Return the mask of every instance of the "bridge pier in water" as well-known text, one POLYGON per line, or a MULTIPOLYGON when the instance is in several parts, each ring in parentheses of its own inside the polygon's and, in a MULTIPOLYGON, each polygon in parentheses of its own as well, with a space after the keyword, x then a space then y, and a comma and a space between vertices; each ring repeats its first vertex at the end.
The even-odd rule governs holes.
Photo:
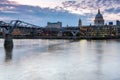
POLYGON ((4 37, 4 44, 5 56, 5 62, 7 62, 11 60, 12 58, 12 54, 13 46, 13 42, 12 35, 10 34, 5 34, 4 37))
POLYGON ((12 35, 10 34, 5 34, 4 47, 6 49, 12 49, 13 47, 13 42, 12 35))

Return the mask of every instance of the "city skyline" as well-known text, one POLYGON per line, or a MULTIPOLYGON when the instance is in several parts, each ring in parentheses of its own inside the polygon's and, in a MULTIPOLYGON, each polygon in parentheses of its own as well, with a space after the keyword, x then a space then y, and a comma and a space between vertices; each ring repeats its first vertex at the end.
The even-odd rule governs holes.
POLYGON ((69 1, 61 0, 62 1, 56 0, 43 0, 45 1, 39 0, 36 1, 32 0, 23 0, 25 1, 17 0, 0 0, 0 20, 6 20, 4 21, 18 19, 34 24, 41 26, 46 26, 47 22, 55 22, 59 21, 63 23, 63 26, 66 26, 67 24, 71 26, 75 26, 78 25, 78 21, 80 17, 82 20, 83 25, 85 25, 94 24, 94 20, 95 16, 97 13, 98 9, 100 9, 102 14, 103 14, 103 18, 105 19, 105 23, 106 23, 110 21, 116 22, 115 21, 120 19, 120 5, 119 7, 120 1, 118 0, 93 0, 95 1, 87 0, 73 0, 69 1))

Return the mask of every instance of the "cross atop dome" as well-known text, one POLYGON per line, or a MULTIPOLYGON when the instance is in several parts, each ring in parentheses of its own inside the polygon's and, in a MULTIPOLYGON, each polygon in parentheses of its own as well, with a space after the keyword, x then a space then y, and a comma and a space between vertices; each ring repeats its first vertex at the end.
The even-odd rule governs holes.
POLYGON ((103 18, 102 14, 100 13, 100 9, 98 9, 98 14, 97 12, 96 18, 103 18))
POLYGON ((100 9, 98 9, 98 14, 100 14, 100 9))

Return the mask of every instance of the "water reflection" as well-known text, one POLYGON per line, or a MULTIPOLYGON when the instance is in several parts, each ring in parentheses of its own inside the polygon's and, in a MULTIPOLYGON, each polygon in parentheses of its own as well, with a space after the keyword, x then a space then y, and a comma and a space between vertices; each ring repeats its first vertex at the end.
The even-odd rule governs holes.
POLYGON ((102 65, 103 63, 102 62, 104 50, 103 52, 103 45, 99 42, 95 44, 96 46, 96 66, 97 68, 96 73, 97 77, 96 75, 97 79, 97 80, 101 80, 102 78, 102 65))
POLYGON ((5 42, 4 46, 5 54, 5 62, 7 62, 11 60, 12 58, 13 45, 13 43, 11 42, 5 42))
MULTIPOLYGON (((31 41, 31 43, 30 44, 30 40, 14 40, 14 45, 15 43, 13 54, 12 52, 13 48, 8 47, 10 48, 5 47, 5 59, 6 62, 3 62, 3 64, 0 63, 0 80, 120 80, 120 76, 119 78, 120 72, 120 68, 119 70, 120 64, 120 56, 119 51, 120 43, 115 41, 93 41, 81 40, 77 42, 78 41, 50 40, 39 40, 31 41), (11 62, 12 59, 12 64, 9 64, 7 63, 11 62)), ((1 61, 3 61, 4 59, 4 54, 3 55, 1 54, 0 57, 1 61)), ((0 48, 1 53, 2 53, 4 53, 3 49, 3 47, 0 48)))
POLYGON ((71 42, 67 41, 63 40, 64 41, 56 41, 52 42, 52 43, 48 41, 47 43, 48 45, 47 46, 47 50, 50 51, 51 51, 64 50, 65 47, 63 47, 69 43, 71 42), (62 47, 61 48, 61 46, 62 46, 62 47))

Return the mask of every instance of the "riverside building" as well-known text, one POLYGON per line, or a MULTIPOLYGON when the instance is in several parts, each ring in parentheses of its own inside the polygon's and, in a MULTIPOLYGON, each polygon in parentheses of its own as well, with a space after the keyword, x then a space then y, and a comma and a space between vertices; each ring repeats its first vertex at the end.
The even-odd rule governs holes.
MULTIPOLYGON (((81 35, 82 36, 85 38, 107 38, 116 37, 118 35, 118 31, 117 28, 118 30, 117 26, 113 25, 114 24, 110 22, 110 25, 104 25, 104 20, 103 16, 100 11, 100 9, 98 9, 98 12, 95 17, 94 24, 95 25, 91 25, 91 24, 87 26, 81 26, 83 27, 78 26, 80 27, 81 35)), ((79 21, 79 25, 80 23, 82 21, 79 21)))
POLYGON ((47 28, 58 28, 58 29, 62 28, 62 22, 58 22, 54 23, 48 22, 47 24, 47 28))

